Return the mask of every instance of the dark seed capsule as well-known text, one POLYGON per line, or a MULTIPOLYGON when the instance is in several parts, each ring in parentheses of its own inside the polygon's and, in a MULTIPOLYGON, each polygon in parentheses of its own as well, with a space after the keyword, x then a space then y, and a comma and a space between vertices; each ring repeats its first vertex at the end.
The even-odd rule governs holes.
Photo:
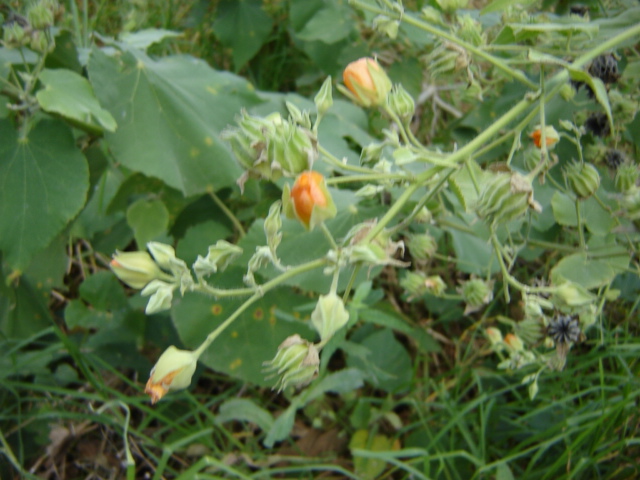
POLYGON ((615 170, 623 163, 625 159, 623 154, 620 151, 613 149, 606 151, 605 158, 605 162, 608 167, 615 170))
POLYGON ((570 6, 570 13, 581 17, 585 17, 588 14, 589 10, 587 6, 585 5, 579 4, 575 4, 570 6))
POLYGON ((611 53, 607 53, 595 58, 588 69, 589 74, 594 77, 599 78, 606 84, 615 83, 620 78, 617 60, 611 53))
POLYGON ((547 335, 557 344, 566 344, 578 341, 581 332, 578 319, 567 315, 558 315, 550 321, 547 331, 547 335))
POLYGON ((587 132, 591 132, 594 136, 603 137, 607 137, 610 133, 610 129, 608 119, 606 113, 595 113, 590 116, 585 122, 584 126, 587 132))

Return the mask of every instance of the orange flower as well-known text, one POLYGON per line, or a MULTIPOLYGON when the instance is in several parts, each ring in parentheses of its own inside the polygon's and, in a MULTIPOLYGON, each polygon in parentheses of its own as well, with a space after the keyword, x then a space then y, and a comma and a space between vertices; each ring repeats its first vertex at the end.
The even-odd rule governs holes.
MULTIPOLYGON (((545 129, 545 142, 547 147, 551 146, 558 142, 559 138, 557 131, 553 127, 547 126, 545 129)), ((534 144, 537 148, 541 148, 542 138, 542 133, 539 127, 529 136, 533 139, 534 144)))
POLYGON ((336 215, 336 207, 327 189, 323 175, 317 172, 312 171, 308 171, 300 174, 296 180, 289 194, 287 196, 287 187, 283 195, 285 213, 290 218, 298 218, 307 229, 311 229, 317 224, 336 215))
POLYGON ((368 107, 383 104, 386 100, 387 96, 391 89, 391 81, 375 59, 365 57, 351 63, 346 67, 343 73, 343 80, 350 93, 351 99, 363 106, 368 107))

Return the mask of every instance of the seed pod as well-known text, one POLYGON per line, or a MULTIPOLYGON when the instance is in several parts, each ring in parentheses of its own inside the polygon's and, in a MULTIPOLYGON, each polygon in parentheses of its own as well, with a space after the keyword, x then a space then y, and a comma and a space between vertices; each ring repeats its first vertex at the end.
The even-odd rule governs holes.
POLYGON ((613 149, 606 151, 604 160, 608 167, 615 170, 619 167, 624 163, 625 159, 624 155, 620 151, 613 149))
POLYGON ((598 172, 592 164, 584 163, 574 162, 565 169, 565 174, 568 181, 575 194, 580 198, 588 198, 596 192, 600 184, 600 177, 598 172))
POLYGON ((537 211, 541 210, 540 206, 533 198, 533 189, 530 179, 521 175, 516 172, 511 173, 501 173, 494 176, 486 185, 478 200, 477 212, 480 217, 488 219, 491 223, 495 223, 511 221, 524 214, 530 207, 537 211))
POLYGON ((389 106, 393 112, 395 112, 403 120, 411 119, 415 111, 415 103, 411 95, 399 84, 396 84, 389 95, 389 106))
POLYGON ((611 133, 608 119, 605 113, 596 113, 589 116, 585 122, 584 126, 586 131, 591 133, 595 136, 602 137, 607 137, 611 133))
POLYGON ((413 258, 417 260, 425 261, 431 258, 437 249, 437 242, 430 234, 415 234, 409 236, 407 240, 407 246, 413 258))
POLYGON ((484 305, 489 303, 493 298, 493 282, 486 282, 480 279, 471 279, 463 284, 460 291, 465 302, 466 306, 464 314, 472 313, 478 310, 484 305))
POLYGON ((618 68, 618 64, 616 58, 610 53, 606 53, 595 58, 589 67, 588 71, 591 76, 601 79, 605 84, 616 83, 620 76, 618 68))
POLYGON ((640 172, 636 164, 624 164, 617 170, 615 180, 615 187, 617 191, 622 193, 626 193, 630 191, 635 187, 639 177, 640 177, 640 172))

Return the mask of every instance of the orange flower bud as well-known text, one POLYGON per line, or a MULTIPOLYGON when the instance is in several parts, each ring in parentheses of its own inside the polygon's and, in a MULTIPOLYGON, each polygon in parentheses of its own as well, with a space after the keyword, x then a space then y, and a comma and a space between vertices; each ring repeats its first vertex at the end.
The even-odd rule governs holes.
POLYGON ((198 357, 194 352, 178 349, 174 346, 170 346, 159 358, 151 373, 145 388, 145 393, 151 397, 151 403, 154 404, 164 396, 169 391, 183 389, 189 386, 197 364, 198 357))
POLYGON ((524 349, 524 345, 521 339, 517 336, 513 334, 509 333, 504 337, 504 341, 509 347, 515 351, 523 351, 524 349))
POLYGON ((283 202, 285 210, 285 214, 290 218, 298 218, 307 229, 311 229, 321 222, 327 219, 332 218, 336 215, 336 207, 327 189, 323 175, 314 171, 308 171, 300 174, 297 178, 292 188, 289 193, 287 186, 283 194, 283 202))
MULTIPOLYGON (((346 67, 343 73, 343 80, 350 94, 351 99, 363 106, 367 107, 380 105, 384 103, 391 89, 392 84, 386 73, 374 59, 365 57, 351 63, 346 67)), ((343 93, 348 93, 343 90, 343 93)))
MULTIPOLYGON (((545 142, 547 147, 551 146, 558 142, 559 136, 557 132, 553 127, 547 126, 545 129, 545 142)), ((542 133, 539 127, 529 136, 533 139, 534 144, 537 148, 541 148, 542 138, 542 133)))

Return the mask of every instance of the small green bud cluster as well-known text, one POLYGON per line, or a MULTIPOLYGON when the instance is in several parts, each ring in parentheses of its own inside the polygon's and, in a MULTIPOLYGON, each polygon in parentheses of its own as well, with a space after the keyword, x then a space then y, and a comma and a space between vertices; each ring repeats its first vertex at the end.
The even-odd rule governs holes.
POLYGON ((301 387, 306 385, 317 376, 320 362, 320 352, 323 346, 332 338, 335 333, 346 325, 349 319, 349 315, 341 298, 334 291, 320 297, 311 316, 312 324, 320 336, 320 343, 314 344, 302 338, 297 334, 290 336, 279 346, 275 357, 270 361, 264 363, 265 371, 279 377, 275 387, 280 392, 288 386, 301 387))
POLYGON ((579 199, 583 199, 588 198, 596 192, 600 184, 600 177, 598 171, 592 164, 588 163, 574 162, 565 169, 565 175, 572 189, 579 199))
POLYGON ((499 173, 489 180, 479 198, 477 208, 477 212, 480 217, 489 220, 491 224, 510 221, 516 219, 527 212, 530 207, 540 213, 541 207, 533 198, 533 187, 530 179, 516 172, 511 173, 499 173))
POLYGON ((244 112, 237 121, 239 127, 226 129, 222 134, 222 138, 228 140, 235 155, 240 164, 247 170, 238 182, 242 187, 248 176, 254 176, 274 181, 283 176, 293 177, 306 170, 310 169, 317 156, 317 142, 314 135, 308 129, 296 124, 295 120, 284 120, 278 112, 264 118, 250 115, 244 112))
POLYGON ((388 97, 388 103, 391 110, 399 116, 402 120, 406 121, 411 119, 415 112, 415 103, 413 97, 399 84, 395 84, 388 97))
POLYGON ((303 339, 297 333, 284 340, 279 347, 275 357, 270 361, 264 363, 265 368, 265 372, 273 372, 274 375, 278 375, 279 379, 274 388, 280 391, 284 390, 289 385, 300 387, 304 386, 311 382, 318 374, 320 360, 318 351, 315 345, 303 339))
POLYGON ((459 17, 458 22, 457 35, 464 41, 477 47, 484 45, 487 43, 486 33, 483 32, 482 25, 468 14, 459 17))
POLYGON ((417 271, 407 271, 400 281, 401 286, 409 295, 408 300, 410 301, 423 296, 428 293, 435 296, 439 296, 443 295, 446 289, 446 285, 440 276, 426 276, 423 272, 417 271))
POLYGON ((436 240, 430 235, 425 233, 423 234, 413 234, 408 237, 406 244, 412 256, 415 260, 424 261, 429 260, 433 256, 437 249, 438 245, 436 240))
POLYGON ((640 177, 640 171, 635 163, 624 163, 617 170, 614 183, 617 191, 621 193, 626 193, 630 192, 635 188, 640 177))
POLYGON ((424 61, 427 66, 431 76, 434 78, 454 73, 467 68, 470 63, 470 58, 467 52, 459 46, 446 41, 440 41, 434 50, 428 55, 424 57, 424 61))
POLYGON ((53 40, 48 30, 54 23, 54 18, 59 8, 57 0, 41 0, 31 4, 27 11, 26 18, 16 14, 12 13, 3 28, 3 42, 6 47, 11 48, 18 48, 26 46, 37 52, 46 53, 54 49, 54 44, 53 40))
POLYGON ((487 282, 480 279, 471 279, 463 283, 463 284, 459 290, 466 304, 464 314, 467 315, 479 310, 493 299, 493 282, 491 281, 487 282))

